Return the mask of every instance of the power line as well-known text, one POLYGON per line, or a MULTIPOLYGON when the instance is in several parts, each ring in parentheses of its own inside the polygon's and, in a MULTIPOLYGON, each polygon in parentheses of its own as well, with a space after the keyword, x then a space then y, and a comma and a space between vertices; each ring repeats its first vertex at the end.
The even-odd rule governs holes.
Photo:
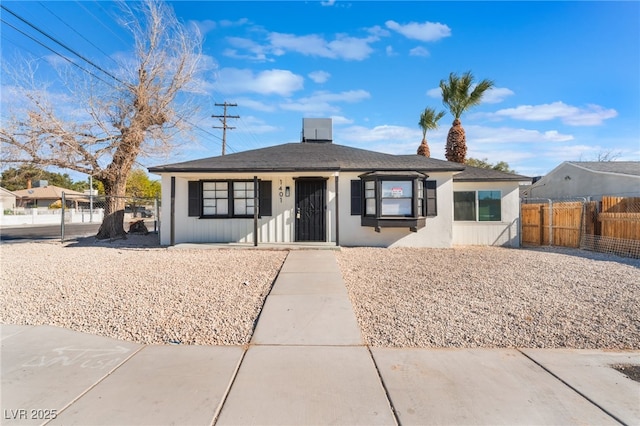
POLYGON ((44 4, 43 2, 38 2, 40 5, 42 7, 55 17, 62 23, 75 33, 84 40, 112 61, 117 64, 117 61, 110 56, 83 35, 61 18, 44 4))
MULTIPOLYGON (((0 4, 0 8, 6 11, 21 21, 26 24, 52 41, 78 57, 121 84, 126 84, 115 76, 98 65, 94 63, 68 46, 47 33, 28 21, 9 9, 4 5, 0 4)), ((17 29, 13 25, 12 28, 17 29)), ((31 38, 35 41, 31 36, 31 38)))
MULTIPOLYGON (((0 19, 1 22, 27 37, 40 45, 68 62, 81 70, 106 84, 110 84, 98 76, 94 74, 90 71, 82 67, 68 58, 62 54, 58 52, 31 36, 9 23, 3 19, 0 19)), ((4 8, 4 6, 1 7, 4 8)))
POLYGON ((227 115, 227 107, 237 107, 237 104, 224 102, 223 104, 215 103, 215 106, 224 106, 223 115, 212 115, 213 118, 219 118, 222 123, 222 126, 213 126, 213 128, 219 128, 223 129, 222 146, 222 155, 225 156, 226 144, 226 129, 236 129, 233 127, 227 126, 227 118, 235 118, 237 119, 241 117, 237 116, 231 116, 227 115))

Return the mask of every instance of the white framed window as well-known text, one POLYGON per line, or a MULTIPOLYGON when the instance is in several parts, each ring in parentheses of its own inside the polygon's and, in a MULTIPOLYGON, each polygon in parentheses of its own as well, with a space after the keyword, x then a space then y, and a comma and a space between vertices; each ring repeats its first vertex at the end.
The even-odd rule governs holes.
POLYGON ((236 216, 253 216, 255 207, 254 196, 254 183, 249 181, 233 181, 233 215, 236 216))
POLYGON ((229 212, 229 194, 228 187, 229 183, 225 181, 219 182, 203 182, 202 187, 202 216, 228 216, 229 212))

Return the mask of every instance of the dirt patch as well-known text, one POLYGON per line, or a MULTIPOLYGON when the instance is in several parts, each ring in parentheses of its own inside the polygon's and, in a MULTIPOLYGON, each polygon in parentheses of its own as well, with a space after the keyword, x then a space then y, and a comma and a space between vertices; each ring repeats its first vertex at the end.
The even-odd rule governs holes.
POLYGON ((637 382, 640 382, 640 365, 628 364, 620 364, 618 365, 614 365, 611 367, 620 372, 629 378, 637 382))

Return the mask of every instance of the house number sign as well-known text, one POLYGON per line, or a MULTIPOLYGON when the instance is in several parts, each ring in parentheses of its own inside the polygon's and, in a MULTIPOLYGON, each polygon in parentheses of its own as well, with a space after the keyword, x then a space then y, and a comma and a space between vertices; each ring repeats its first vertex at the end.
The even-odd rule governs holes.
POLYGON ((282 204, 283 200, 283 192, 282 181, 280 178, 279 182, 279 186, 278 191, 279 189, 279 195, 280 201, 282 204))

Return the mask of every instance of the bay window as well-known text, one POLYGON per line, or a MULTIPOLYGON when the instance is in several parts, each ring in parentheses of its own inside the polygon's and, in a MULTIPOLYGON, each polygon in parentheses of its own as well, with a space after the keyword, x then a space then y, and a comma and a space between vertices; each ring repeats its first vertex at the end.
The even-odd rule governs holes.
POLYGON ((425 216, 436 216, 435 181, 425 181, 426 175, 418 172, 407 171, 409 172, 371 172, 360 176, 361 181, 352 181, 351 208, 352 214, 361 215, 361 226, 373 226, 378 233, 382 227, 408 227, 414 232, 425 226, 425 216), (359 193, 361 196, 362 209, 357 201, 359 193), (357 184, 361 185, 359 190, 357 184))

